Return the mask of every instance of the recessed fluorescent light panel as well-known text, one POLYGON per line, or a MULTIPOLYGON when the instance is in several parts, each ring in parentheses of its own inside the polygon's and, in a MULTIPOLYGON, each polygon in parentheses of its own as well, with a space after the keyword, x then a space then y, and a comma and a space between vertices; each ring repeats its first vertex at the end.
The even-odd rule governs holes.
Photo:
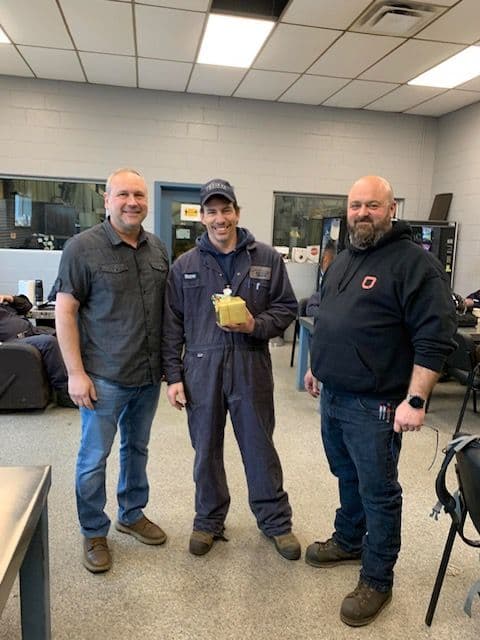
POLYGON ((252 63, 272 29, 275 23, 271 21, 214 14, 210 14, 200 50, 197 62, 203 64, 248 68, 252 63))
POLYGON ((468 81, 475 77, 480 75, 480 47, 476 46, 470 46, 442 63, 408 82, 409 85, 417 85, 444 88, 452 88, 468 81))
POLYGON ((8 43, 12 42, 10 40, 1 28, 0 29, 0 44, 8 43))

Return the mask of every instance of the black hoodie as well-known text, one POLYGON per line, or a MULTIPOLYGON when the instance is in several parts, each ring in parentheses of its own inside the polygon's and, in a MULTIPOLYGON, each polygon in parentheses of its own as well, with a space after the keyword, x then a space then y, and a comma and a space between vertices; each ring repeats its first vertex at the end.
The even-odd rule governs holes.
POLYGON ((358 250, 350 246, 339 254, 328 270, 322 282, 322 294, 312 344, 312 373, 328 388, 341 393, 364 394, 398 400, 406 394, 414 363, 437 372, 441 370, 446 358, 455 348, 453 337, 456 327, 455 312, 447 279, 439 260, 411 241, 411 228, 404 222, 395 221, 391 230, 382 237, 373 248, 358 250))

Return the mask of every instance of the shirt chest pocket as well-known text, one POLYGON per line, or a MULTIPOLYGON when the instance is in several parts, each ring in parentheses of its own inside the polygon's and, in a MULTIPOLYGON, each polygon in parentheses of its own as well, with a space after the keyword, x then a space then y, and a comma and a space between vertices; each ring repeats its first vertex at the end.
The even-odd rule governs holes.
POLYGON ((162 262, 152 261, 150 263, 152 275, 154 280, 157 285, 163 286, 166 280, 168 268, 166 264, 162 262))
POLYGON ((100 265, 100 273, 107 286, 112 289, 118 291, 122 291, 126 289, 129 275, 129 271, 128 264, 117 262, 115 263, 104 264, 100 265))

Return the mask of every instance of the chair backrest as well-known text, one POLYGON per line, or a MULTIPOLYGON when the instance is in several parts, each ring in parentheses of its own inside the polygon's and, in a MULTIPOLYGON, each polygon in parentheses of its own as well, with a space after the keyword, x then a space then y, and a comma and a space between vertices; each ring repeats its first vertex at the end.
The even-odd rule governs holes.
POLYGON ((457 453, 457 471, 466 507, 473 523, 480 535, 480 437, 468 446, 457 453))
POLYGON ((457 332, 454 339, 457 344, 457 349, 451 354, 447 360, 447 366, 450 372, 454 375, 453 370, 460 370, 468 373, 472 371, 476 364, 475 349, 475 344, 472 338, 459 332, 457 332))

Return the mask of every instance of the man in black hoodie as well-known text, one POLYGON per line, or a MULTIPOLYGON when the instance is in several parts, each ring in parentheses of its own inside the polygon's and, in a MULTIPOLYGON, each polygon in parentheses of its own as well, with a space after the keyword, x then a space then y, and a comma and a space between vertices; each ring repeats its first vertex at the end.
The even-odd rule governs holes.
POLYGON ((312 342, 311 369, 305 376, 305 387, 314 397, 319 395, 318 381, 322 381, 321 402, 322 439, 332 473, 338 478, 340 499, 332 537, 324 542, 315 542, 307 548, 306 562, 315 567, 330 567, 340 564, 362 563, 357 588, 343 599, 340 612, 341 620, 352 627, 369 624, 391 600, 394 566, 400 549, 402 493, 398 478, 398 463, 402 432, 420 430, 425 419, 425 403, 437 380, 447 357, 454 349, 455 313, 448 282, 439 261, 412 241, 410 228, 405 222, 392 220, 396 207, 391 186, 385 179, 369 175, 357 181, 349 192, 347 219, 349 245, 331 265, 322 282, 320 303, 312 342))
POLYGON ((223 539, 224 525, 230 501, 223 459, 224 429, 228 410, 241 453, 247 480, 250 506, 261 531, 273 541, 278 552, 288 560, 300 558, 300 544, 292 532, 291 508, 283 486, 281 465, 272 440, 274 426, 273 379, 268 340, 281 334, 295 318, 297 305, 281 255, 267 245, 256 241, 249 231, 238 227, 240 211, 234 191, 226 180, 214 179, 205 184, 200 191, 201 220, 207 231, 197 240, 197 246, 174 261, 167 283, 162 355, 168 385, 167 396, 173 407, 187 410, 191 441, 195 451, 194 471, 196 512, 189 549, 195 556, 209 552, 215 540, 223 539), (246 301, 247 319, 243 324, 217 325, 211 297, 227 289, 246 301))

